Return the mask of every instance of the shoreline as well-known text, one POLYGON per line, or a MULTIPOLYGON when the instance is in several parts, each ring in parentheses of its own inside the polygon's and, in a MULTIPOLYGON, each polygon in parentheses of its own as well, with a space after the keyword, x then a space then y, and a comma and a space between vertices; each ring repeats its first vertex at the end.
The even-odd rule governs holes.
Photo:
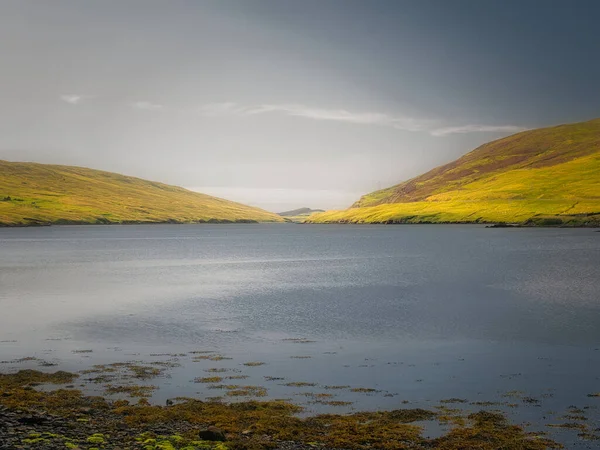
MULTIPOLYGON (((495 450, 499 448, 526 450, 569 448, 574 441, 589 443, 600 440, 594 408, 600 393, 587 393, 588 405, 575 398, 550 414, 553 418, 531 422, 531 418, 513 414, 516 409, 545 407, 543 400, 554 394, 515 390, 507 391, 498 397, 489 392, 485 396, 437 397, 424 402, 399 399, 385 407, 382 401, 354 408, 345 393, 369 397, 390 393, 375 386, 325 385, 313 379, 305 380, 284 378, 277 371, 260 381, 247 375, 268 363, 258 361, 235 363, 234 359, 213 351, 197 350, 184 353, 150 353, 151 359, 126 359, 111 363, 93 358, 91 348, 72 351, 87 361, 77 369, 60 361, 33 357, 2 361, 10 366, 0 366, 0 448, 53 449, 58 448, 87 449, 248 450, 271 449, 292 450, 405 449, 466 449, 495 450), (172 382, 171 374, 189 362, 199 363, 192 386, 197 386, 192 393, 180 385, 166 397, 154 395, 172 382), (273 384, 288 387, 290 394, 270 394, 273 384)), ((348 380, 337 378, 328 382, 342 383, 348 380)))
POLYGON ((113 222, 97 222, 75 221, 69 221, 63 220, 51 222, 38 222, 13 224, 0 222, 0 228, 31 228, 46 227, 69 226, 116 226, 120 225, 124 226, 131 225, 194 225, 217 224, 278 224, 287 222, 263 222, 246 219, 235 220, 235 221, 224 219, 211 219, 204 221, 187 222, 175 221, 135 221, 113 222))
POLYGON ((87 396, 73 386, 80 375, 62 371, 50 373, 33 370, 21 370, 11 374, 0 374, 0 442, 12 448, 69 448, 73 449, 112 448, 241 450, 276 449, 288 450, 313 449, 431 449, 477 448, 481 449, 516 448, 527 450, 557 449, 563 447, 542 433, 526 431, 522 426, 509 423, 504 414, 482 409, 476 412, 461 414, 454 409, 441 407, 436 411, 414 408, 341 414, 323 414, 302 418, 297 415, 302 409, 287 401, 260 401, 252 400, 235 403, 177 398, 163 406, 152 405, 143 397, 135 403, 128 400, 110 400, 102 396, 87 396), (448 431, 434 438, 423 436, 422 424, 435 423, 448 426, 448 431), (41 390, 35 388, 39 385, 53 388, 41 390))
POLYGON ((350 222, 346 221, 332 222, 295 222, 291 221, 277 222, 265 222, 243 219, 234 221, 225 219, 224 220, 210 219, 206 221, 187 222, 173 221, 141 221, 107 222, 66 221, 21 223, 17 224, 0 222, 0 229, 25 228, 57 227, 68 226, 118 226, 141 225, 209 225, 254 224, 310 225, 398 225, 474 225, 485 226, 485 228, 525 228, 529 229, 538 228, 567 229, 598 229, 600 232, 600 224, 584 224, 570 225, 566 224, 556 225, 547 225, 516 223, 486 222, 471 222, 467 221, 449 222, 418 222, 414 223, 410 222, 394 221, 370 222, 350 222))
POLYGON ((358 222, 341 221, 337 222, 298 222, 299 224, 306 225, 355 225, 359 226, 364 225, 374 225, 407 226, 433 225, 437 226, 448 225, 476 225, 485 226, 485 228, 525 228, 529 229, 540 228, 565 229, 600 229, 600 224, 593 224, 571 225, 564 224, 560 225, 546 225, 513 223, 509 224, 494 222, 467 222, 463 221, 453 222, 410 222, 392 221, 370 222, 358 222))

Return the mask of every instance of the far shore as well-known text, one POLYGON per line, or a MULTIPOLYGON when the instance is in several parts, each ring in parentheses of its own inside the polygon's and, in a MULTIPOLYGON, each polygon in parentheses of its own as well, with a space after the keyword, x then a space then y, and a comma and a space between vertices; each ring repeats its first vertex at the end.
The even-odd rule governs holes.
POLYGON ((439 222, 426 221, 420 222, 409 222, 392 220, 376 222, 350 222, 346 221, 334 222, 298 222, 294 221, 276 222, 265 222, 243 219, 238 220, 216 219, 209 219, 204 221, 184 222, 175 220, 155 221, 125 221, 119 222, 99 221, 95 222, 71 220, 59 220, 52 222, 35 221, 24 223, 6 223, 0 222, 0 228, 14 228, 47 227, 82 225, 89 226, 122 225, 194 225, 217 224, 278 224, 323 225, 442 225, 477 225, 489 228, 584 228, 590 229, 600 228, 600 224, 594 223, 579 223, 571 224, 567 223, 557 224, 548 224, 533 222, 515 223, 473 221, 439 222))
POLYGON ((69 220, 60 220, 52 222, 47 222, 39 221, 23 223, 6 223, 0 222, 0 228, 16 228, 39 227, 61 226, 84 225, 88 226, 111 225, 192 225, 215 224, 255 224, 268 223, 273 224, 286 222, 265 222, 243 219, 233 221, 225 219, 210 219, 205 221, 184 222, 175 220, 157 221, 128 221, 116 222, 100 221, 96 222, 69 220))

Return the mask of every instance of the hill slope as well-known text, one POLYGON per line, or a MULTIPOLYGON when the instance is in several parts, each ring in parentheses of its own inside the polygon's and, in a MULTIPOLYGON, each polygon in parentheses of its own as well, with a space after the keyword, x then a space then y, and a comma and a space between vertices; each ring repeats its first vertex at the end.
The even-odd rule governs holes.
POLYGON ((285 217, 291 216, 295 216, 308 215, 317 212, 324 212, 324 210, 317 209, 313 209, 306 207, 302 207, 304 208, 299 208, 294 210, 282 212, 278 213, 278 215, 285 217))
POLYGON ((282 216, 286 222, 301 223, 305 221, 311 214, 319 212, 324 212, 324 210, 314 209, 309 208, 305 207, 303 208, 299 208, 294 210, 278 213, 278 215, 282 216))
POLYGON ((533 130, 520 133, 485 144, 453 162, 434 169, 422 175, 392 187, 365 195, 349 209, 344 211, 333 211, 312 215, 308 222, 338 222, 369 223, 396 222, 402 223, 479 222, 517 222, 533 224, 564 224, 580 225, 600 223, 600 119, 586 122, 533 130))
POLYGON ((257 222, 261 221, 282 222, 281 216, 256 208, 190 191, 182 188, 113 173, 77 167, 0 161, 0 225, 20 225, 66 223, 142 223, 165 222, 257 222))

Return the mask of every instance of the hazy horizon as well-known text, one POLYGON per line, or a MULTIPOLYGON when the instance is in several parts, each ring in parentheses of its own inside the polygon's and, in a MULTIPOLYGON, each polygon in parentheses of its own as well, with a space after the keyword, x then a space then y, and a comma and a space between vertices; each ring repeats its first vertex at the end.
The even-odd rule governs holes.
POLYGON ((486 142, 530 128, 587 120, 600 116, 600 60, 594 57, 600 49, 600 4, 593 1, 512 1, 485 3, 471 0, 375 1, 196 1, 121 1, 85 2, 54 0, 42 2, 7 0, 0 5, 0 53, 3 63, 0 80, 0 159, 85 166, 169 183, 277 212, 298 208, 335 209, 347 207, 363 194, 395 184, 452 160, 486 142))

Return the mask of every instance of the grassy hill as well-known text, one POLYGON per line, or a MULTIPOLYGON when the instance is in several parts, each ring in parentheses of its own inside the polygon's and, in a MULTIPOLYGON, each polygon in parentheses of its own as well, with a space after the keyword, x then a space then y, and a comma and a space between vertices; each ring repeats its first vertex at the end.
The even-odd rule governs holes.
POLYGON ((113 173, 77 167, 0 161, 0 225, 22 225, 76 223, 106 223, 205 222, 283 222, 283 218, 270 212, 187 190, 182 188, 113 173))
POLYGON ((286 222, 290 222, 299 223, 304 222, 304 220, 308 218, 311 214, 318 212, 324 212, 324 210, 307 208, 308 207, 300 208, 294 210, 282 212, 278 213, 278 215, 282 216, 286 222))
POLYGON ((306 207, 302 207, 304 208, 300 208, 293 210, 278 213, 278 215, 285 217, 294 216, 308 215, 317 212, 324 212, 324 210, 317 209, 313 209, 306 207))
POLYGON ((365 195, 348 210, 327 212, 310 216, 308 222, 318 223, 339 222, 362 223, 510 222, 537 225, 600 225, 600 118, 586 122, 526 131, 485 144, 453 162, 436 168, 424 174, 389 188, 365 195))

